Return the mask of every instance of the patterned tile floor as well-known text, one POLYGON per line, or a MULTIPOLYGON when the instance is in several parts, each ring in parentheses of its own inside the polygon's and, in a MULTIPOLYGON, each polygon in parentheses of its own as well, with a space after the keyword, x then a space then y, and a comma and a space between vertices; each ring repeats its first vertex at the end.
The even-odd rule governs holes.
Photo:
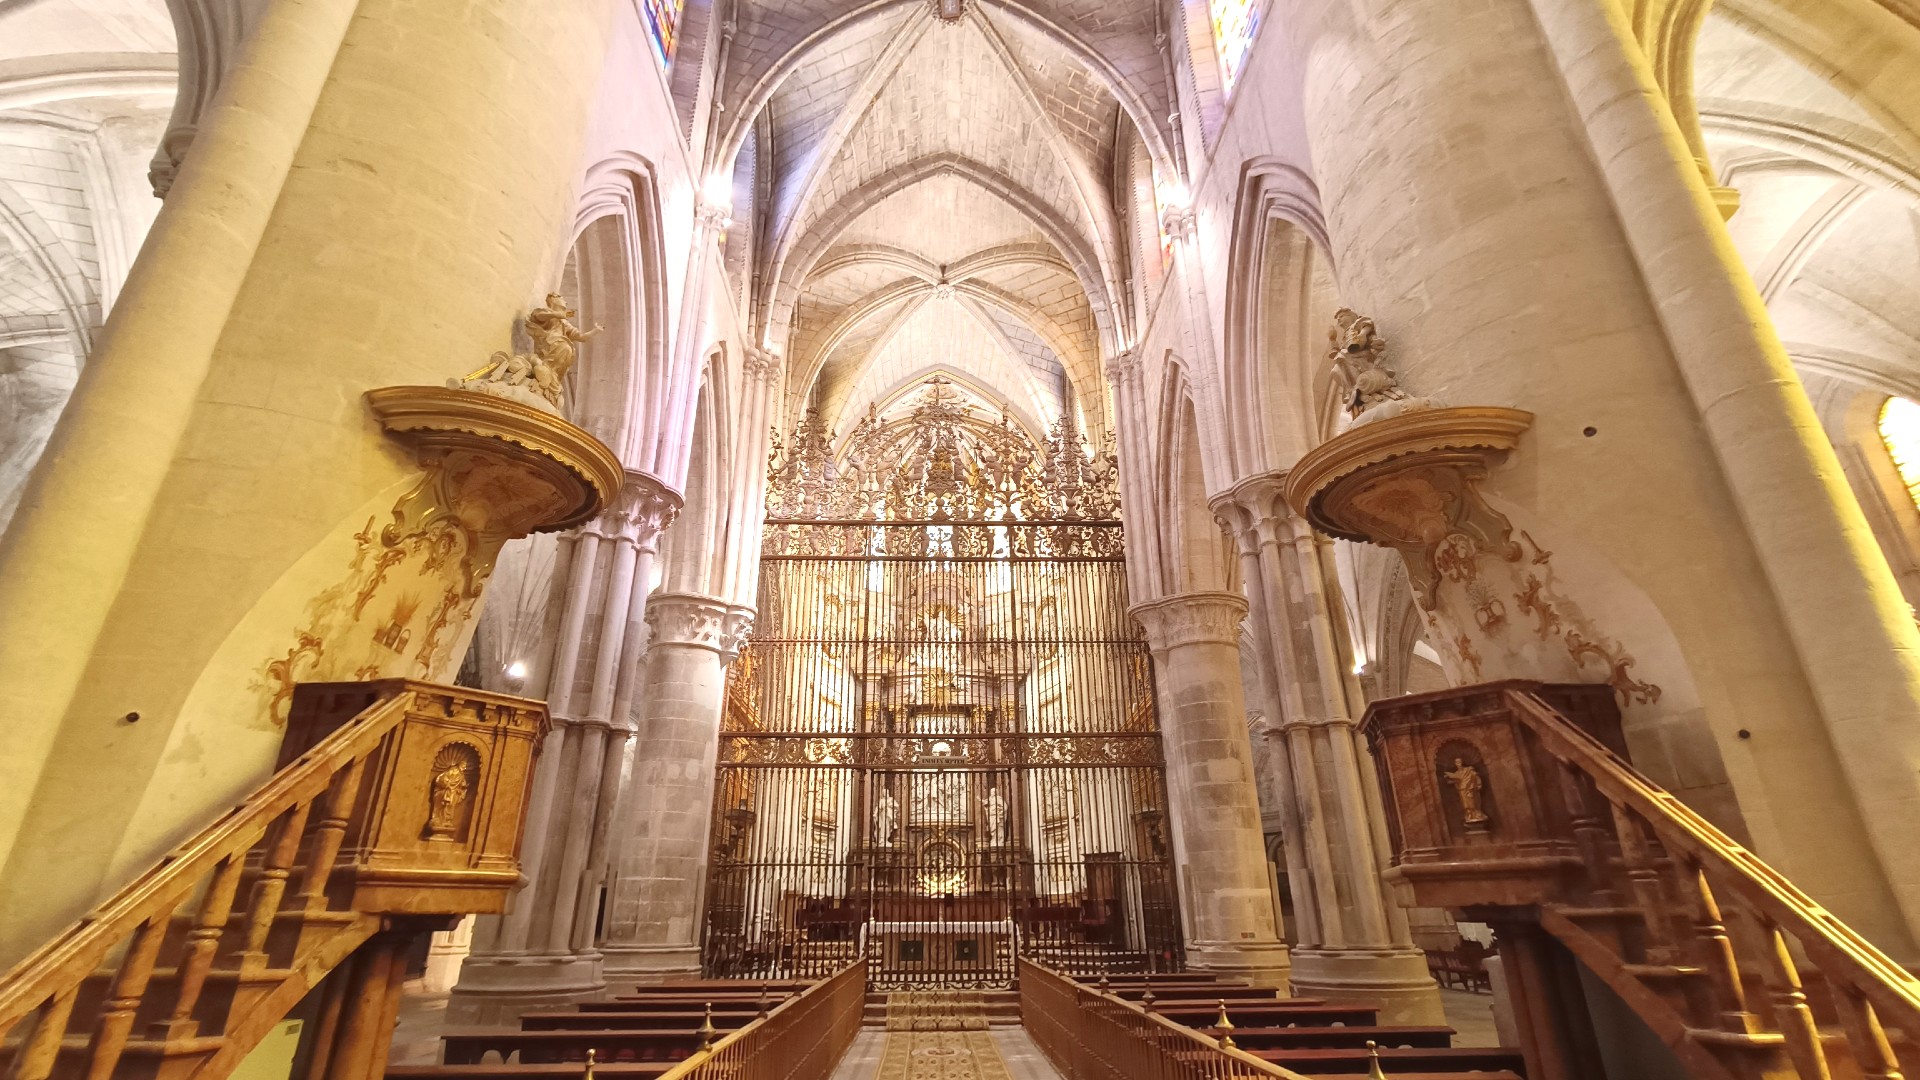
POLYGON ((1061 1080, 1022 1028, 997 1028, 987 1031, 890 1031, 863 1029, 834 1074, 833 1080, 1061 1080))

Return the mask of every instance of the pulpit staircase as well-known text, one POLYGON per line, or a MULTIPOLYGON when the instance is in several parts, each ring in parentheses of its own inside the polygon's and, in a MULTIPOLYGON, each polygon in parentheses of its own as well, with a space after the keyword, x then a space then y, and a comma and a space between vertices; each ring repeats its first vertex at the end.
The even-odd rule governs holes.
POLYGON ((278 770, 259 789, 0 977, 0 1075, 9 1080, 215 1080, 228 1075, 310 992, 321 989, 297 1067, 305 1080, 371 1080, 384 1068, 409 948, 468 912, 499 911, 518 877, 517 857, 531 760, 548 723, 544 704, 473 690, 394 680, 298 687, 278 770))
POLYGON ((1582 991, 1582 967, 1636 1014, 1687 1075, 1712 1080, 1892 1080, 1920 1069, 1920 981, 1753 854, 1629 765, 1610 688, 1514 681, 1376 701, 1363 721, 1386 792, 1396 862, 1388 877, 1412 905, 1444 908, 1494 926, 1529 1080, 1604 1080, 1607 1051, 1595 1036, 1593 1004, 1582 991))

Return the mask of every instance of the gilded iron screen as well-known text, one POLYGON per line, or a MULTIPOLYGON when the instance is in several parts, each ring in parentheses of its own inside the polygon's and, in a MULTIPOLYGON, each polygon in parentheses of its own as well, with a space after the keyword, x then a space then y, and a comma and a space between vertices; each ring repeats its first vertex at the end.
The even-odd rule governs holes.
POLYGON ((1090 455, 1070 428, 1058 425, 1044 444, 962 408, 945 382, 931 379, 912 413, 890 424, 870 416, 837 454, 812 415, 774 457, 755 635, 731 673, 720 751, 705 916, 705 965, 712 976, 819 977, 864 953, 877 989, 1005 987, 1021 954, 1068 971, 1163 970, 1180 965, 1179 925, 1165 821, 1165 779, 1145 642, 1129 616, 1112 454, 1090 455))

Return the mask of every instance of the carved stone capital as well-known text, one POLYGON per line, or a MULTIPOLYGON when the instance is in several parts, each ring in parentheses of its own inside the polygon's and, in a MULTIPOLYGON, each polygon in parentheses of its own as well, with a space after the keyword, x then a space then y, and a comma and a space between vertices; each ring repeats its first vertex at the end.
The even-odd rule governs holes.
POLYGON ((648 602, 646 620, 652 628, 652 645, 680 645, 709 649, 721 655, 724 662, 730 662, 743 645, 752 625, 754 614, 753 610, 713 597, 688 593, 655 593, 648 602))
POLYGON ((629 470, 619 496, 607 515, 610 529, 631 537, 636 546, 646 551, 656 551, 660 535, 672 524, 684 503, 682 496, 668 488, 663 481, 644 472, 629 470))
POLYGON ((1107 359, 1104 366, 1107 378, 1118 385, 1138 376, 1141 370, 1142 363, 1137 349, 1130 349, 1117 354, 1107 359))
POLYGON ((725 230, 732 222, 732 208, 726 205, 702 201, 698 206, 695 213, 696 222, 701 229, 715 233, 725 230))
POLYGON ((777 383, 782 370, 782 357, 771 350, 749 345, 742 363, 743 372, 748 379, 759 381, 772 385, 777 383))
POLYGON ((1241 594, 1226 592, 1200 592, 1162 598, 1133 606, 1129 612, 1145 627, 1150 647, 1157 652, 1194 644, 1219 644, 1238 649, 1241 624, 1248 614, 1248 603, 1241 594))
POLYGON ((1215 517, 1232 531, 1244 551, 1257 551, 1263 546, 1282 542, 1305 523, 1294 512, 1286 500, 1286 487, 1289 471, 1281 468, 1245 478, 1213 498, 1209 505, 1215 517))
POLYGON ((1161 223, 1164 233, 1175 240, 1184 242, 1193 239, 1197 228, 1196 214, 1191 208, 1175 206, 1164 209, 1161 215, 1161 223))

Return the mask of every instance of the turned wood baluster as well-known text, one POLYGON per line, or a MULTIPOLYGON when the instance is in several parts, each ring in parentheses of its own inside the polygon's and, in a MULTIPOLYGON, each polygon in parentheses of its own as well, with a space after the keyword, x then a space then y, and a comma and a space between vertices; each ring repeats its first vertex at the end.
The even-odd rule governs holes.
POLYGON ((111 1076, 128 1042, 137 1012, 144 996, 171 919, 173 908, 168 906, 137 926, 130 939, 88 1049, 87 1080, 104 1080, 111 1076))
POLYGON ((1655 964, 1672 964, 1678 962, 1680 955, 1669 918, 1662 881, 1647 840, 1647 826, 1639 816, 1614 803, 1611 810, 1633 900, 1641 915, 1646 941, 1646 961, 1655 964))
POLYGON ((185 952, 181 964, 175 1003, 167 1020, 150 1024, 149 1037, 160 1040, 189 1039, 198 1033, 198 1021, 192 1017, 216 957, 220 941, 230 919, 244 865, 244 855, 233 855, 223 860, 216 866, 196 915, 194 927, 187 936, 185 952))
POLYGON ((1688 858, 1686 868, 1695 897, 1696 911, 1695 931, 1700 951, 1700 959, 1712 982, 1720 1027, 1726 1031, 1750 1034, 1760 1031, 1759 1019, 1749 1008, 1733 943, 1703 865, 1688 858))
POLYGON ((246 927, 246 946, 240 957, 242 972, 249 973, 265 968, 267 961, 266 946, 285 892, 291 870, 312 804, 303 802, 283 814, 269 830, 270 838, 262 862, 261 876, 254 886, 246 927))
POLYGON ((37 1021, 23 1046, 17 1051, 18 1055, 8 1075, 8 1080, 47 1080, 55 1065, 74 1005, 79 987, 78 982, 55 995, 41 1008, 37 1021))
POLYGON ((1864 1080, 1903 1080, 1903 1074, 1888 1038, 1870 1001, 1857 988, 1850 986, 1835 986, 1834 997, 1839 1008, 1851 1050, 1864 1080))
POLYGON ((1777 924, 1760 914, 1757 918, 1764 938, 1769 968, 1765 981, 1770 994, 1777 1024, 1785 1040, 1787 1052, 1801 1080, 1830 1080, 1831 1075, 1820 1040, 1819 1029, 1810 1009, 1786 937, 1777 924))
POLYGON ((366 758, 357 758, 344 767, 335 777, 324 798, 321 821, 317 827, 298 896, 300 910, 313 915, 328 909, 326 888, 339 853, 359 789, 366 758))
POLYGON ((1581 853, 1593 895, 1589 902, 1604 905, 1618 903, 1618 897, 1613 885, 1606 833, 1602 820, 1594 807, 1595 796, 1590 791, 1587 779, 1576 764, 1558 760, 1560 784, 1574 839, 1581 853))

